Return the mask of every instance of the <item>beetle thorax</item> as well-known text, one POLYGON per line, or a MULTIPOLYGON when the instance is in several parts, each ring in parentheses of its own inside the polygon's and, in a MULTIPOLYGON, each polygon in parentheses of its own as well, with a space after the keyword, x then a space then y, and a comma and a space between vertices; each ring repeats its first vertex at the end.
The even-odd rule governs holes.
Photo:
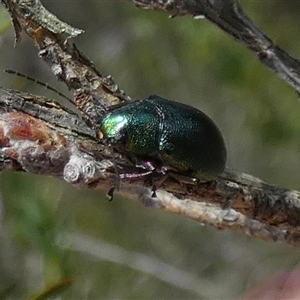
POLYGON ((128 123, 128 121, 125 115, 121 114, 113 115, 115 114, 108 114, 103 120, 100 128, 100 132, 102 133, 104 138, 111 138, 117 141, 123 137, 123 132, 128 123))

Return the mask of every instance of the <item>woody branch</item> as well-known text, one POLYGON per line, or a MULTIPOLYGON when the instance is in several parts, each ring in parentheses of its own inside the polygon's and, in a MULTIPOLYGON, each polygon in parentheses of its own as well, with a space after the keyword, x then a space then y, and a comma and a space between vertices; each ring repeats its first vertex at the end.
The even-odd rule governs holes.
MULTIPOLYGON (((45 60, 58 79, 66 83, 73 93, 72 101, 83 114, 83 120, 54 101, 33 95, 0 89, 0 139, 2 168, 61 177, 72 184, 90 188, 107 189, 114 184, 115 176, 114 162, 123 167, 124 173, 136 170, 122 152, 113 160, 109 148, 98 139, 95 123, 105 112, 105 107, 131 99, 118 87, 111 76, 104 77, 87 58, 80 53, 77 48, 68 46, 68 38, 77 36, 81 31, 61 22, 53 15, 44 9, 39 1, 9 0, 2 0, 12 17, 16 35, 16 41, 20 42, 20 34, 23 29, 34 41, 39 51, 39 56, 45 60)), ((125 181, 121 183, 120 194, 130 199, 137 200, 149 206, 176 213, 220 229, 232 229, 249 235, 268 240, 284 242, 299 247, 300 193, 271 185, 249 175, 228 172, 226 180, 221 178, 196 185, 180 183, 170 176, 159 186, 156 198, 151 197, 151 190, 146 180, 125 181)), ((147 8, 157 8, 165 10, 174 15, 188 13, 195 16, 202 14, 228 32, 232 31, 233 36, 247 45, 247 36, 236 34, 244 29, 239 22, 233 22, 228 30, 226 16, 231 13, 230 6, 240 13, 246 24, 251 27, 251 23, 234 1, 228 1, 228 6, 222 1, 217 2, 197 1, 191 6, 186 1, 177 2, 135 1, 147 8)), ((260 33, 254 25, 251 35, 254 40, 270 42, 270 39, 260 33)), ((292 75, 286 82, 296 85, 292 75)))

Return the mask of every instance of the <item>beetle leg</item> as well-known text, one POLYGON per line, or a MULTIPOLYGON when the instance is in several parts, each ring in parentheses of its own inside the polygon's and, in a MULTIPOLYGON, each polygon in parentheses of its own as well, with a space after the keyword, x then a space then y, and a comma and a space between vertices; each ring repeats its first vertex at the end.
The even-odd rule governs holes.
POLYGON ((113 199, 115 189, 115 187, 111 187, 113 188, 110 188, 106 195, 109 199, 110 203, 113 199))
POLYGON ((119 178, 122 179, 134 180, 138 180, 142 178, 146 177, 154 172, 152 171, 144 171, 146 172, 138 173, 124 173, 119 175, 119 178))
POLYGON ((151 188, 152 193, 151 198, 156 198, 157 196, 156 192, 157 188, 157 186, 156 185, 152 183, 152 190, 151 188))
POLYGON ((156 169, 152 163, 153 162, 147 161, 141 161, 140 164, 138 164, 135 166, 143 169, 145 169, 152 172, 156 169))
POLYGON ((115 183, 113 187, 109 189, 109 190, 106 195, 109 199, 109 201, 111 201, 113 200, 114 192, 119 190, 120 186, 120 179, 119 168, 115 161, 115 159, 113 159, 113 164, 115 171, 115 183))
POLYGON ((190 177, 183 175, 175 173, 169 173, 168 175, 177 181, 182 185, 183 184, 193 185, 198 184, 196 183, 200 180, 198 180, 195 178, 190 177))

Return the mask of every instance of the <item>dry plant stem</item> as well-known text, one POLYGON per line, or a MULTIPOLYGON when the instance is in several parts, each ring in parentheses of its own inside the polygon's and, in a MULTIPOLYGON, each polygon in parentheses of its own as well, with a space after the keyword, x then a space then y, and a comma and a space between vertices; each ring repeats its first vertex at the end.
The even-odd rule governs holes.
MULTIPOLYGON (((82 56, 76 48, 69 48, 62 35, 73 36, 63 30, 65 23, 56 29, 49 25, 56 18, 50 17, 43 23, 35 16, 38 0, 1 0, 10 11, 19 41, 21 28, 34 40, 39 50, 39 54, 49 65, 54 74, 64 81, 74 93, 73 102, 92 123, 84 122, 80 117, 62 107, 54 101, 45 98, 0 88, 0 141, 1 145, 0 166, 2 170, 7 169, 57 176, 71 183, 86 187, 108 190, 115 182, 114 163, 120 164, 122 173, 139 172, 139 169, 131 165, 125 155, 120 153, 112 160, 110 148, 98 141, 93 122, 103 115, 106 106, 130 99, 118 87, 110 77, 103 77, 87 59, 82 56), (21 124, 29 124, 24 132, 21 124), (27 5, 34 5, 29 14, 27 5), (48 164, 50 168, 43 168, 48 164)), ((130 199, 137 200, 148 206, 158 208, 187 217, 220 229, 230 229, 266 240, 279 241, 295 246, 300 246, 299 232, 300 212, 299 192, 282 189, 245 174, 236 174, 227 170, 220 179, 197 184, 179 182, 175 177, 169 176, 158 186, 157 197, 153 198, 149 181, 146 177, 135 181, 125 180, 121 183, 120 194, 130 199)), ((221 1, 210 2, 204 1, 192 2, 202 7, 204 16, 212 20, 214 16, 226 24, 225 2, 221 1), (219 10, 222 4, 225 10, 219 10)), ((170 9, 166 2, 140 2, 153 8, 164 3, 164 9, 173 14, 181 12, 175 5, 170 9)), ((237 21, 234 36, 239 39, 239 33, 243 28, 237 21)), ((256 43, 266 43, 269 39, 262 35, 256 43)), ((233 1, 227 1, 233 8, 237 4, 233 1)), ((190 14, 198 15, 202 12, 197 10, 190 14)), ((231 9, 227 12, 230 21, 231 9)), ((189 2, 181 1, 181 6, 189 2)), ((67 27, 72 34, 72 29, 67 27)), ((246 18, 246 23, 250 21, 246 18)))
POLYGON ((70 47, 68 44, 68 39, 77 35, 82 32, 57 19, 56 17, 46 10, 38 0, 2 0, 2 2, 11 14, 16 34, 16 43, 21 40, 20 35, 22 29, 33 39, 39 51, 39 56, 48 64, 55 76, 64 82, 74 94, 73 102, 94 125, 99 118, 103 115, 107 106, 118 103, 122 101, 126 101, 130 99, 118 86, 114 81, 111 76, 103 77, 95 68, 93 64, 80 53, 76 47, 70 47))
MULTIPOLYGON (((141 180, 131 182, 127 181, 122 182, 120 194, 131 199, 137 200, 149 206, 166 210, 213 226, 220 229, 231 229, 246 234, 268 240, 285 242, 291 245, 298 246, 299 201, 299 192, 281 189, 263 182, 249 175, 239 174, 235 182, 222 179, 203 183, 196 185, 180 183, 170 176, 162 184, 157 193, 157 198, 151 198, 151 189, 141 180)), ((70 114, 51 100, 31 95, 0 89, 0 125, 5 128, 9 125, 9 130, 3 130, 0 140, 2 144, 2 149, 6 155, 6 163, 1 167, 24 172, 29 164, 31 173, 42 173, 48 175, 63 177, 63 171, 70 162, 70 158, 76 153, 78 157, 88 152, 96 151, 90 159, 96 164, 103 161, 105 152, 95 141, 89 129, 73 126, 69 124, 81 124, 78 116, 70 114), (60 170, 48 168, 45 170, 40 167, 49 164, 49 158, 62 145, 66 156, 60 156, 60 170), (26 131, 25 137, 23 128, 20 135, 19 126, 24 117, 27 122, 29 115, 39 116, 34 123, 34 128, 26 131), (44 150, 43 155, 35 156, 35 164, 30 164, 33 155, 26 156, 28 145, 32 151, 32 144, 28 144, 28 140, 35 141, 36 148, 44 150), (22 150, 26 150, 20 158, 12 154, 22 150), (16 148, 14 143, 8 141, 13 138, 18 143, 16 148), (47 142, 53 140, 50 148, 47 142), (14 117, 11 123, 11 116, 14 117)), ((114 175, 106 169, 105 178, 96 178, 96 184, 88 180, 74 182, 83 186, 107 190, 114 182, 114 175)))
POLYGON ((262 32, 246 14, 236 0, 130 0, 138 6, 145 9, 152 9, 165 11, 172 16, 183 15, 191 15, 197 19, 205 18, 227 33, 249 49, 257 56, 261 63, 277 74, 281 78, 295 89, 299 94, 300 90, 300 62, 291 56, 279 47, 266 35, 262 32))

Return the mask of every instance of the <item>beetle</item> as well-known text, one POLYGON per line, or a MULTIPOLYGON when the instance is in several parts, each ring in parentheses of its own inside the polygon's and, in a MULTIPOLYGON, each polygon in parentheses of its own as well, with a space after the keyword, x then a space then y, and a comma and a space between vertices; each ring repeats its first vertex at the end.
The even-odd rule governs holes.
POLYGON ((145 168, 149 170, 154 169, 159 165, 167 169, 171 169, 199 179, 204 179, 213 177, 223 172, 226 162, 226 149, 223 137, 220 131, 212 120, 201 111, 193 107, 177 102, 165 99, 155 95, 151 95, 142 100, 137 100, 109 108, 109 112, 104 116, 99 125, 100 137, 106 141, 115 148, 129 154, 138 157, 145 162, 145 168), (154 166, 147 161, 154 161, 154 166))

